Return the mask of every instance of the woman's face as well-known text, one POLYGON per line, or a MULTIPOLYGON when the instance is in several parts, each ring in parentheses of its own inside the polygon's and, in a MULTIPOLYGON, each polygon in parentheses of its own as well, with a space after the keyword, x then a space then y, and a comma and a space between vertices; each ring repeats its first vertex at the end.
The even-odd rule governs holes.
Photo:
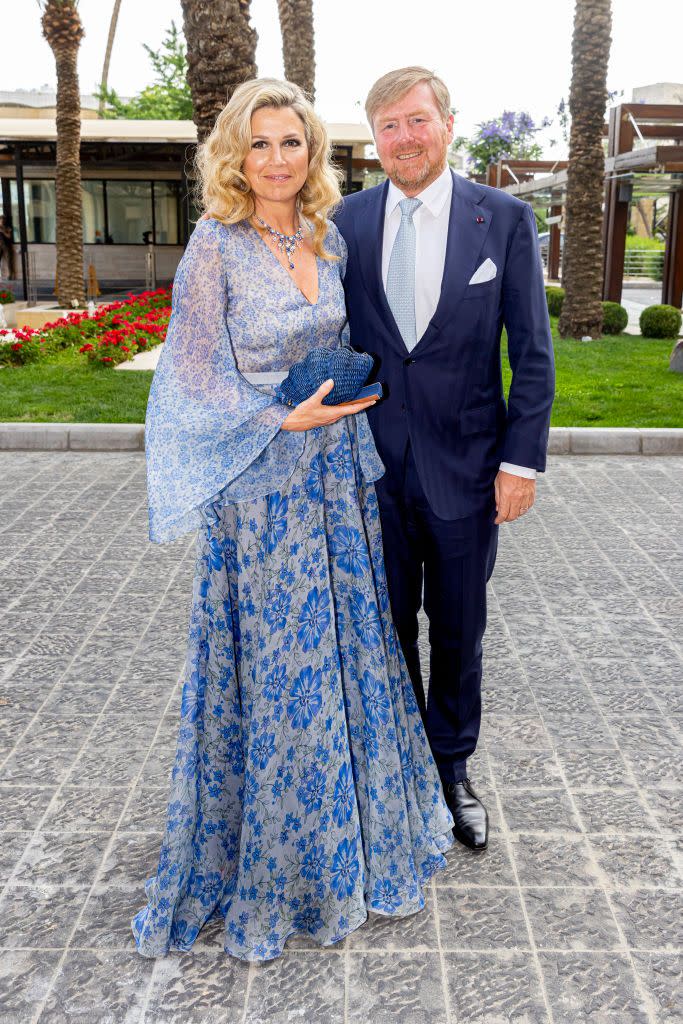
POLYGON ((251 149, 244 162, 242 170, 248 180, 255 198, 267 202, 292 202, 306 182, 309 164, 309 154, 302 121, 293 109, 265 107, 257 110, 251 118, 252 140, 251 149))

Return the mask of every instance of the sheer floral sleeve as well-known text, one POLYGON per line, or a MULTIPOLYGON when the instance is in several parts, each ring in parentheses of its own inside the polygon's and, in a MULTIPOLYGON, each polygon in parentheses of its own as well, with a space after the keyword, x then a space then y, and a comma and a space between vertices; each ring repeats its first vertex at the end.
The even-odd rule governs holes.
POLYGON ((304 445, 304 434, 279 429, 290 409, 248 382, 237 367, 226 320, 228 297, 228 262, 223 251, 227 236, 219 222, 204 219, 197 224, 175 275, 172 297, 172 312, 166 340, 153 381, 147 409, 145 435, 150 539, 157 542, 169 541, 196 528, 199 522, 198 508, 221 492, 231 501, 263 496, 278 488, 293 472, 304 445))

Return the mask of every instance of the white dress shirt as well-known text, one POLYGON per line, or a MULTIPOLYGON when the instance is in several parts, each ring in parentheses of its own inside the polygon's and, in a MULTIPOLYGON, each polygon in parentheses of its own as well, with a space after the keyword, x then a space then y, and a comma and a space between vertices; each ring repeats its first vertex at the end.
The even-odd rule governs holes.
MULTIPOLYGON (((447 165, 441 175, 418 195, 422 205, 418 207, 413 216, 416 239, 415 278, 415 302, 416 336, 418 340, 422 337, 436 309, 439 300, 444 269, 450 212, 452 188, 451 170, 447 165)), ((382 278, 385 291, 391 251, 401 222, 401 212, 398 204, 405 196, 390 180, 388 188, 384 224, 382 256, 382 278)), ((536 469, 501 462, 500 470, 531 479, 536 479, 536 469)))

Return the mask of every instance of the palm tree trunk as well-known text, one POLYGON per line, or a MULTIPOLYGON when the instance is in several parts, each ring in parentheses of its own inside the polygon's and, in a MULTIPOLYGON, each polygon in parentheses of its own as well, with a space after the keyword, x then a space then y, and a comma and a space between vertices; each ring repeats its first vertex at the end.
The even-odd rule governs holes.
POLYGON ((192 96, 194 116, 199 142, 203 142, 212 129, 218 114, 225 105, 237 85, 256 76, 256 56, 257 35, 249 21, 250 0, 181 0, 182 4, 188 63, 187 77, 192 96))
POLYGON ((284 65, 286 79, 299 85, 313 103, 315 98, 315 57, 313 7, 312 0, 278 0, 279 19, 281 28, 284 65))
POLYGON ((107 87, 109 70, 114 39, 116 32, 118 18, 121 4, 121 0, 114 0, 114 4, 111 17, 103 67, 100 88, 101 97, 99 103, 99 116, 103 118, 105 107, 105 100, 103 94, 107 87))
POLYGON ((56 273, 58 281, 58 301, 61 306, 69 308, 76 304, 80 306, 85 304, 83 269, 83 239, 80 152, 80 97, 77 64, 78 48, 60 47, 55 52, 57 83, 56 126, 57 133, 56 152, 56 273))
POLYGON ((570 94, 571 129, 567 177, 566 221, 563 259, 563 284, 565 295, 558 327, 561 337, 599 337, 602 329, 602 313, 601 304, 603 271, 602 206, 604 183, 604 152, 602 142, 602 129, 607 98, 606 81, 611 39, 611 0, 576 0, 572 50, 572 78, 570 94))
POLYGON ((79 306, 85 304, 83 269, 83 234, 80 155, 80 97, 77 67, 77 50, 61 49, 56 54, 57 82, 57 113, 56 117, 57 137, 56 172, 56 259, 59 288, 58 301, 64 307, 71 307, 75 300, 79 306))

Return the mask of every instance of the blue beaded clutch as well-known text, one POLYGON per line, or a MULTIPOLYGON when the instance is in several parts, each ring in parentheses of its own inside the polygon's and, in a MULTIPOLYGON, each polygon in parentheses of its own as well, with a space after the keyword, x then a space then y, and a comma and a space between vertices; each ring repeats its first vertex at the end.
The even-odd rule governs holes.
POLYGON ((287 377, 277 386, 275 394, 279 401, 289 406, 295 406, 313 395, 325 380, 333 379, 335 383, 331 391, 323 400, 323 404, 334 405, 350 401, 355 398, 367 379, 373 367, 374 361, 370 354, 357 352, 345 345, 336 349, 318 348, 314 349, 302 360, 291 367, 287 377))

